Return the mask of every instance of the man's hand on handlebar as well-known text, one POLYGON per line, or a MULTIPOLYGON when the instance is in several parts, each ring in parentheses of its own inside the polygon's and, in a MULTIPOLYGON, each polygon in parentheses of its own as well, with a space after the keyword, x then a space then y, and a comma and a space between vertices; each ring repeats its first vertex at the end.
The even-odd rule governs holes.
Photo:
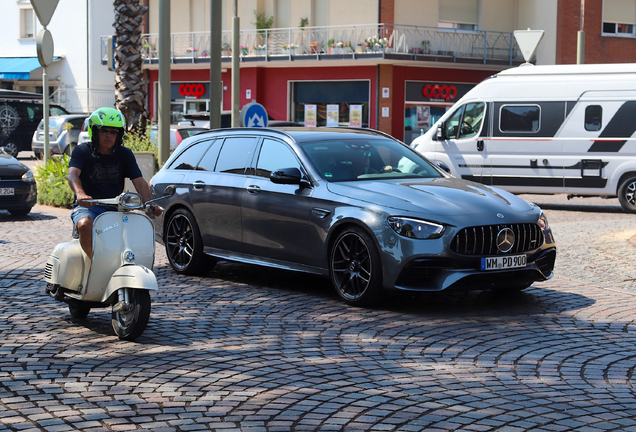
POLYGON ((93 203, 88 201, 92 200, 94 199, 90 196, 85 194, 78 194, 80 195, 76 195, 76 200, 78 205, 84 207, 92 208, 93 204, 93 203))
POLYGON ((163 211, 163 208, 157 205, 153 204, 148 204, 150 205, 147 205, 144 211, 150 217, 156 217, 161 215, 163 211))

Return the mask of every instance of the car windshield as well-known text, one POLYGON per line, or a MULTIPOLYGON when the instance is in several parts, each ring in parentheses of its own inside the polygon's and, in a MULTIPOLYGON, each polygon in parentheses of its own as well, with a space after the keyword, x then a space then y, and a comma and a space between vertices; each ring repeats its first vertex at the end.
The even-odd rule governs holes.
POLYGON ((316 168, 321 174, 325 180, 336 182, 375 179, 410 178, 438 178, 443 176, 431 163, 410 149, 391 139, 373 138, 317 141, 302 143, 302 148, 316 168))

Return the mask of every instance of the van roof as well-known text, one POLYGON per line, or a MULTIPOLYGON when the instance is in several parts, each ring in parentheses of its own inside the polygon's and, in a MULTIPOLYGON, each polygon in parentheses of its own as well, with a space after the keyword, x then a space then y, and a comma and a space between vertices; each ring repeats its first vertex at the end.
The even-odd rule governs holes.
POLYGON ((617 74, 636 73, 636 63, 619 63, 617 64, 584 64, 580 65, 576 64, 564 65, 523 65, 518 67, 505 70, 497 74, 500 76, 517 76, 540 75, 559 75, 582 74, 617 74))

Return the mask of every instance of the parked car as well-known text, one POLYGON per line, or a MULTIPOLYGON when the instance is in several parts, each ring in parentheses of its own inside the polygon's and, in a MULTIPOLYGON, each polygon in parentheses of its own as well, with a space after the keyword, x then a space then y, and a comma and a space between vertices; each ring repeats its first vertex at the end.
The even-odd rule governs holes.
POLYGON ((0 210, 8 210, 13 216, 23 216, 28 214, 36 203, 37 199, 37 185, 33 173, 28 167, 0 148, 0 210))
MULTIPOLYGON (((204 112, 199 112, 184 114, 182 120, 178 123, 181 125, 187 125, 204 127, 208 129, 210 128, 210 121, 209 112, 203 111, 204 112)), ((271 116, 268 115, 268 127, 303 127, 304 125, 300 123, 291 121, 274 120, 271 116)), ((231 111, 223 111, 221 114, 221 128, 231 128, 231 111)))
POLYGON ((345 302, 356 305, 369 305, 378 302, 385 290, 434 291, 449 289, 521 289, 551 277, 556 257, 556 244, 544 213, 536 206, 512 194, 484 185, 452 177, 404 144, 381 132, 349 128, 233 128, 202 133, 188 139, 169 158, 164 166, 151 180, 152 198, 168 195, 161 203, 166 211, 155 221, 157 240, 165 246, 170 265, 177 273, 195 274, 210 270, 210 260, 224 259, 329 276, 337 292, 345 302))
MULTIPOLYGON (((9 154, 15 157, 21 151, 27 151, 31 150, 32 137, 43 117, 43 105, 41 100, 29 100, 15 99, 25 97, 21 92, 14 93, 16 98, 10 98, 0 99, 0 147, 4 147, 9 154)), ((68 114, 68 112, 61 106, 49 104, 49 115, 54 116, 68 114)))
POLYGON ((77 145, 81 144, 85 142, 90 142, 90 138, 88 132, 88 116, 84 121, 80 132, 78 136, 77 145))
MULTIPOLYGON (((54 116, 49 118, 49 146, 51 154, 65 154, 70 155, 74 147, 78 145, 80 132, 83 124, 87 118, 89 114, 70 114, 68 115, 54 116)), ((33 135, 32 144, 32 149, 37 159, 42 159, 44 150, 44 120, 42 120, 33 135)))
MULTIPOLYGON (((170 125, 170 151, 174 151, 174 150, 184 139, 201 132, 210 130, 208 128, 195 126, 181 125, 170 125)), ((150 134, 149 139, 150 137, 151 142, 157 142, 158 136, 158 126, 151 126, 150 134)))

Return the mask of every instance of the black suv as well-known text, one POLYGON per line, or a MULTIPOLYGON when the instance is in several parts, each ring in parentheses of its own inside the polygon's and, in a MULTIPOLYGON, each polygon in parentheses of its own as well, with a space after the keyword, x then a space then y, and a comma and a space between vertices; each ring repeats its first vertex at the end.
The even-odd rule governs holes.
MULTIPOLYGON (((43 117, 43 104, 41 100, 24 100, 21 95, 16 95, 16 98, 7 97, 5 90, 0 96, 0 147, 4 147, 7 153, 16 157, 20 151, 27 151, 31 150, 31 144, 34 133, 43 117)), ((49 104, 49 115, 54 116, 68 114, 70 113, 59 105, 49 104)))

